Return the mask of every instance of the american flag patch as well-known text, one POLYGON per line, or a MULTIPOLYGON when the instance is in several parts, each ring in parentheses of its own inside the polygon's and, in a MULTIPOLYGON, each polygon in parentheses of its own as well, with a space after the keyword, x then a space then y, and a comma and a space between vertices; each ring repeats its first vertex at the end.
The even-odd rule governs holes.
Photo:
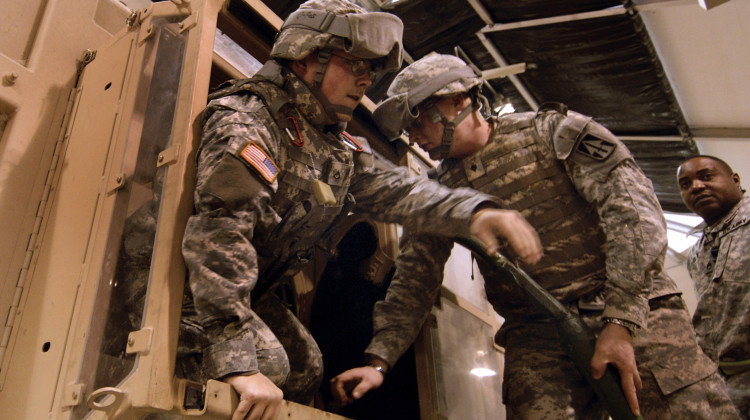
POLYGON ((279 169, 266 153, 255 143, 251 142, 241 151, 241 156, 257 170, 269 183, 274 181, 278 174, 279 169))

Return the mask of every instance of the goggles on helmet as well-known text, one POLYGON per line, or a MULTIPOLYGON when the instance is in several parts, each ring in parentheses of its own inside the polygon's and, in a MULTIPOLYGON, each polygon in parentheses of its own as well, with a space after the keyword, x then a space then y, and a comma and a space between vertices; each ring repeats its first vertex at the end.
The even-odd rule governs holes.
POLYGON ((428 80, 411 90, 391 97, 381 102, 373 112, 373 118, 383 134, 390 139, 396 139, 405 128, 409 127, 419 119, 420 114, 417 106, 450 82, 466 77, 476 77, 474 70, 467 66, 450 71, 428 80))
POLYGON ((402 61, 402 43, 403 24, 399 18, 393 14, 381 12, 353 13, 339 16, 332 12, 320 10, 302 9, 294 12, 286 19, 281 29, 283 31, 288 28, 297 27, 323 33, 328 33, 346 39, 344 51, 356 57, 364 59, 386 58, 384 70, 394 71, 399 69, 402 61))

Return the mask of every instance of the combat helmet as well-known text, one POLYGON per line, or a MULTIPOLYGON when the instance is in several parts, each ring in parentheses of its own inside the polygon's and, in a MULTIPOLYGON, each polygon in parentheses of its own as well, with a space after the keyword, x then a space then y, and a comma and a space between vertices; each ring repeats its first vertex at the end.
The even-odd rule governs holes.
POLYGON ((446 158, 451 143, 455 127, 472 112, 478 109, 482 110, 485 118, 489 118, 489 108, 486 98, 479 93, 478 87, 483 81, 479 73, 458 57, 432 52, 403 69, 394 79, 387 92, 388 98, 379 103, 373 114, 374 119, 382 132, 390 139, 397 138, 403 130, 419 118, 419 104, 433 102, 429 99, 437 99, 463 93, 469 94, 473 99, 471 107, 467 107, 451 122, 432 103, 424 110, 435 123, 442 122, 445 127, 441 147, 436 151, 446 158))
POLYGON ((339 49, 359 58, 369 60, 382 59, 383 63, 382 70, 395 71, 400 68, 403 54, 402 45, 403 24, 397 16, 383 12, 370 12, 359 6, 344 0, 308 0, 303 4, 285 20, 271 50, 271 57, 279 59, 301 60, 314 51, 318 51, 318 66, 313 82, 312 90, 317 99, 322 103, 328 115, 335 120, 335 112, 352 114, 353 109, 332 105, 319 90, 332 50, 339 49))

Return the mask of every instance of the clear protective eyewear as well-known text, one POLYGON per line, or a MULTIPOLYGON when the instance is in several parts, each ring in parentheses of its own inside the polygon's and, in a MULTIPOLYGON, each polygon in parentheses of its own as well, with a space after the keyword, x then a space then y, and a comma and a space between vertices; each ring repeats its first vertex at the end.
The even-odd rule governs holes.
POLYGON ((374 82, 378 69, 374 67, 372 61, 364 59, 351 59, 335 53, 331 53, 331 55, 335 56, 347 63, 350 67, 351 71, 354 76, 359 77, 367 74, 370 80, 374 82))
POLYGON ((412 122, 402 129, 404 134, 410 137, 413 133, 422 129, 424 124, 423 124, 422 120, 424 117, 431 118, 435 122, 439 121, 439 115, 437 121, 435 121, 435 117, 434 108, 437 101, 433 100, 429 100, 424 102, 417 107, 417 111, 416 116, 412 122))

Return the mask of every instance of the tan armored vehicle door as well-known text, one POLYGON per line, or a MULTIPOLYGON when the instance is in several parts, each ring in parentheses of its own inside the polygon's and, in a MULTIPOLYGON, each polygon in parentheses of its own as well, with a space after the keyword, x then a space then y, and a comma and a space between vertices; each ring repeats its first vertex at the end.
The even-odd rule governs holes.
MULTIPOLYGON (((37 148, 54 150, 8 164, 38 164, 41 155, 48 170, 28 170, 26 177, 40 177, 41 198, 28 198, 36 224, 24 241, 29 244, 22 267, 15 267, 15 290, 5 286, 2 295, 18 297, 2 312, 11 314, 6 321, 0 407, 4 419, 85 418, 94 407, 100 413, 132 405, 167 407, 172 405, 174 356, 177 330, 165 337, 166 320, 178 321, 184 272, 179 252, 180 223, 189 215, 192 186, 183 185, 192 140, 191 123, 205 104, 216 15, 221 2, 161 3, 133 14, 121 14, 122 29, 114 38, 101 34, 88 44, 100 48, 85 69, 66 109, 67 93, 61 94, 48 85, 52 93, 38 96, 40 101, 59 101, 64 111, 54 123, 65 126, 53 140, 37 148), (121 263, 129 244, 123 244, 128 228, 140 229, 149 216, 158 217, 159 210, 166 213, 169 222, 157 226, 164 246, 155 245, 156 230, 151 230, 151 243, 146 245, 161 264, 130 270, 121 263), (162 280, 160 289, 146 303, 152 315, 137 311, 129 324, 113 324, 133 300, 124 295, 131 277, 148 279, 152 274, 162 280), (88 400, 95 390, 118 387, 119 392, 88 400), (145 378, 132 387, 120 386, 129 378, 136 378, 139 365, 145 378), (151 341, 150 333, 163 335, 151 341)), ((23 190, 22 174, 9 170, 18 179, 2 181, 3 206, 10 189, 23 190)), ((72 39, 90 28, 67 16, 72 39)), ((75 82, 75 60, 60 84, 75 82)), ((4 160, 14 152, 15 143, 4 142, 4 160)), ((9 135, 18 129, 14 115, 10 113, 9 135)), ((46 10, 42 1, 39 12, 65 14, 66 10, 46 10)), ((69 5, 72 13, 81 13, 82 2, 69 5)), ((18 223, 23 217, 6 217, 2 224, 18 223)), ((147 251, 144 258, 151 262, 152 253, 147 251)), ((40 130, 53 131, 46 124, 40 130)))
POLYGON ((34 286, 28 273, 37 250, 35 245, 42 226, 41 217, 53 191, 52 176, 60 161, 61 147, 65 142, 63 126, 69 119, 70 105, 75 94, 78 67, 86 52, 103 46, 123 27, 130 11, 117 0, 1 0, 0 5, 0 302, 0 412, 0 417, 9 419, 46 418, 52 400, 67 334, 70 312, 74 299, 61 293, 66 286, 55 277, 41 278, 34 286), (36 296, 30 297, 32 286, 38 290, 36 296))
MULTIPOLYGON (((0 408, 3 418, 24 419, 142 418, 150 413, 166 412, 187 417, 227 418, 237 400, 228 385, 214 381, 202 385, 174 377, 178 330, 185 275, 179 247, 186 220, 192 211, 194 156, 200 112, 205 106, 211 72, 217 16, 224 3, 220 0, 174 0, 154 4, 128 16, 127 23, 112 39, 101 39, 95 55, 91 53, 74 90, 74 74, 68 77, 70 98, 57 99, 54 124, 63 126, 54 138, 37 148, 34 170, 13 171, 14 167, 28 162, 17 159, 6 164, 10 143, 3 141, 3 177, 8 173, 15 178, 0 185, 4 207, 21 182, 38 192, 26 196, 28 212, 4 210, 3 229, 9 228, 23 247, 7 246, 19 263, 2 263, 16 277, 2 282, 3 313, 9 313, 3 330, 0 408), (29 220, 32 227, 16 227, 9 219, 29 220)), ((335 418, 337 416, 285 402, 282 418, 335 418)), ((12 101, 0 102, 6 132, 18 130, 12 101)), ((72 25, 70 31, 77 33, 85 27, 72 25)))

